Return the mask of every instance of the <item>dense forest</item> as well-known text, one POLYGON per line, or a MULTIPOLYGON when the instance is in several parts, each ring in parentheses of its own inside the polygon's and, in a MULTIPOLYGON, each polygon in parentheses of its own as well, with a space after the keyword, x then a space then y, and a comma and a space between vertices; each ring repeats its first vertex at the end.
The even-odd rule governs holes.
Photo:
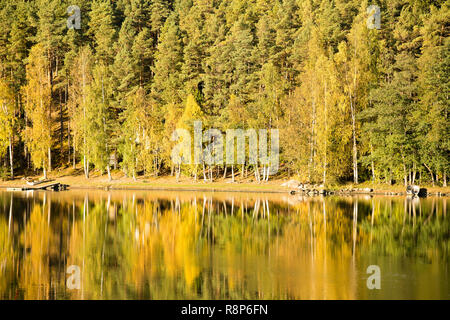
MULTIPOLYGON (((175 144, 171 137, 175 128, 191 128, 194 120, 202 120, 204 128, 233 129, 280 129, 280 173, 296 176, 304 181, 326 183, 370 181, 392 183, 428 182, 445 186, 450 166, 450 148, 448 115, 450 60, 450 1, 410 0, 367 1, 341 0, 38 0, 0 0, 0 175, 8 178, 19 174, 46 173, 57 168, 73 167, 82 170, 88 179, 92 170, 111 176, 111 170, 121 170, 129 177, 175 174, 170 152, 175 144), (381 28, 367 28, 369 5, 380 6, 381 28), (67 21, 73 12, 67 10, 73 4, 81 9, 81 29, 68 28, 67 21)), ((247 164, 236 166, 206 166, 182 165, 179 173, 197 179, 197 175, 210 178, 214 176, 254 175, 257 181, 268 180, 269 175, 264 166, 247 164)))

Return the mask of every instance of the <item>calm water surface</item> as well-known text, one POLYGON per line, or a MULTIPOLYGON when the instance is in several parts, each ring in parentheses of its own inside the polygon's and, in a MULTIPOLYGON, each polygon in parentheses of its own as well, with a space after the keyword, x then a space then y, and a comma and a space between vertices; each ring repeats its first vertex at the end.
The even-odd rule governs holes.
POLYGON ((449 254, 450 218, 446 198, 409 199, 402 197, 330 197, 302 198, 297 196, 248 193, 236 193, 104 191, 85 190, 55 193, 47 192, 16 193, 0 191, 0 299, 450 299, 449 254), (366 272, 369 265, 378 265, 381 271, 381 290, 369 290, 366 283, 369 276, 366 272), (68 277, 67 268, 72 265, 80 266, 80 289, 69 289, 66 285, 68 277))

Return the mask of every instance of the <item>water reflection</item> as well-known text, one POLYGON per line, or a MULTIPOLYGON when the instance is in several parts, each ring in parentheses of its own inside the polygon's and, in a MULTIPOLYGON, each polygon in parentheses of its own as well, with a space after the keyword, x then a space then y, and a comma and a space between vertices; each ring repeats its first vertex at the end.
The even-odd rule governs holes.
POLYGON ((446 198, 415 199, 396 197, 336 197, 318 198, 236 193, 136 192, 71 191, 58 193, 37 192, 25 193, 0 192, 0 298, 5 299, 379 299, 400 299, 404 298, 449 299, 448 253, 450 246, 446 198), (381 290, 369 290, 366 285, 368 265, 379 265, 382 271, 381 290), (66 288, 67 268, 71 265, 79 266, 81 273, 80 290, 66 288))

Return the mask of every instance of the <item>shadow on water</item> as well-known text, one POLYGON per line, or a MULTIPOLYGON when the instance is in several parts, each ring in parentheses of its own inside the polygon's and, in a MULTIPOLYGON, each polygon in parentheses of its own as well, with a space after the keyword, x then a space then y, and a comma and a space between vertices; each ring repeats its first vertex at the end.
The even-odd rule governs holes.
POLYGON ((150 192, 85 190, 56 193, 46 192, 13 193, 0 191, 0 298, 5 299, 416 299, 450 299, 448 265, 450 221, 446 198, 360 197, 297 197, 256 193, 150 192), (367 286, 367 268, 372 265, 380 266, 381 289, 370 290, 367 286), (80 272, 79 289, 68 286, 68 266, 77 266, 80 272))

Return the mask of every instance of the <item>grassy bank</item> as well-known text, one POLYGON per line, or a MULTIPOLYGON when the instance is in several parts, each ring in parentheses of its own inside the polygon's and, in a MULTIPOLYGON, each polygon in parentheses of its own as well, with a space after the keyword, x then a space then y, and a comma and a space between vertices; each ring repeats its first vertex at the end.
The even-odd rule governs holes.
MULTIPOLYGON (((287 192, 287 188, 280 186, 285 181, 282 179, 277 179, 262 183, 255 183, 252 178, 242 179, 236 176, 236 181, 232 183, 231 178, 225 179, 215 179, 214 182, 205 182, 201 176, 197 181, 187 177, 181 177, 178 182, 175 177, 168 176, 158 177, 139 177, 135 180, 126 176, 120 171, 112 172, 112 181, 109 181, 106 174, 102 175, 98 172, 92 172, 88 180, 80 170, 64 169, 66 170, 55 170, 48 175, 48 178, 69 185, 72 189, 85 188, 92 188, 118 190, 122 189, 151 190, 195 190, 216 191, 257 192, 287 192)), ((23 176, 19 176, 12 180, 0 181, 0 188, 19 187, 26 184, 23 176)), ((41 176, 29 177, 37 180, 41 176)))
MULTIPOLYGON (((113 181, 109 181, 107 175, 102 175, 98 172, 92 172, 89 179, 86 179, 80 170, 66 169, 62 170, 54 170, 49 174, 49 178, 68 185, 73 189, 84 188, 90 188, 118 190, 122 189, 141 190, 167 190, 220 191, 249 192, 269 192, 284 193, 290 190, 288 187, 281 187, 283 183, 289 180, 287 177, 281 177, 262 183, 257 183, 253 176, 245 179, 237 175, 235 183, 231 183, 231 178, 224 179, 222 178, 214 180, 214 182, 204 182, 202 178, 195 182, 192 178, 182 177, 177 181, 175 177, 168 176, 158 177, 140 177, 135 180, 125 176, 119 171, 112 172, 113 181)), ((391 192, 398 193, 405 191, 405 187, 401 185, 373 184, 369 182, 356 185, 352 184, 334 185, 327 186, 326 189, 335 191, 344 189, 365 188, 370 188, 379 193, 387 193, 391 192)), ((23 186, 26 184, 23 176, 19 176, 12 180, 0 181, 0 188, 17 187, 23 186)), ((450 194, 450 187, 445 187, 425 185, 421 186, 427 188, 428 192, 450 194)), ((35 176, 34 179, 39 179, 39 176, 35 176)))

